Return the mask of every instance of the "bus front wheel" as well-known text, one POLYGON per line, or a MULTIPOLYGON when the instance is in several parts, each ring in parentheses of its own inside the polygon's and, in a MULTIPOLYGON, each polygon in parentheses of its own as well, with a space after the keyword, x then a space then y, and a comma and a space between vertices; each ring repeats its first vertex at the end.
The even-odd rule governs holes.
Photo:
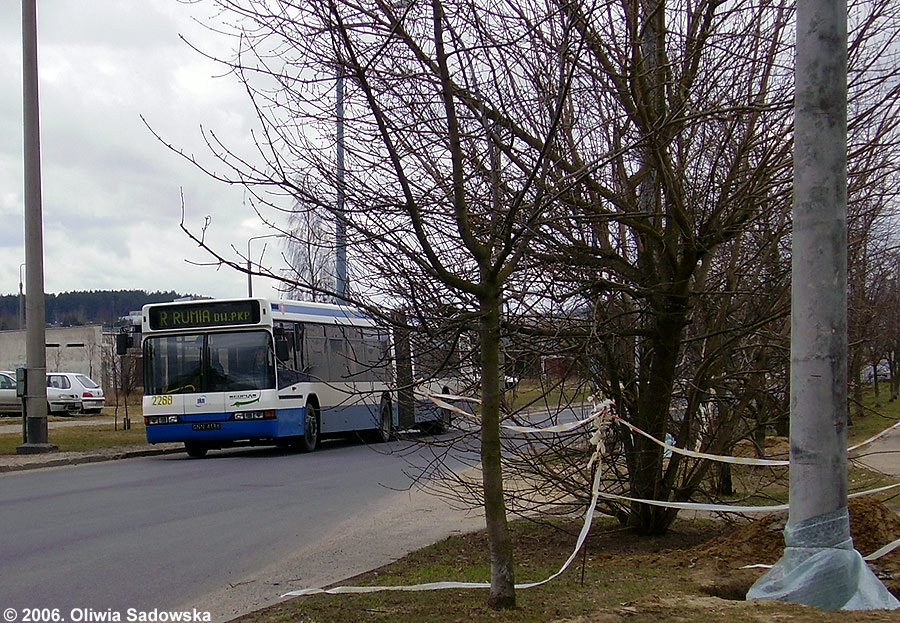
POLYGON ((304 435, 299 438, 297 446, 302 452, 311 452, 315 450, 318 444, 320 427, 319 408, 313 403, 308 403, 305 410, 304 435))
POLYGON ((185 449, 189 457, 194 458, 200 458, 204 457, 207 453, 209 448, 201 443, 193 442, 185 442, 185 449))

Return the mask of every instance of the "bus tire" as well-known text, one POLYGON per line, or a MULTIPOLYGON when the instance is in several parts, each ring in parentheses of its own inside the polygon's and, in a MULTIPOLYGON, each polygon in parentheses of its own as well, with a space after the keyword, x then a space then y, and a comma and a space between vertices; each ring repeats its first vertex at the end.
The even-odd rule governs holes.
POLYGON ((298 438, 296 446, 302 452, 313 452, 318 445, 320 434, 320 416, 318 406, 313 402, 308 402, 305 409, 304 435, 298 438))
POLYGON ((379 427, 374 431, 373 440, 379 443, 385 443, 391 440, 393 436, 393 432, 392 409, 390 400, 386 398, 382 398, 379 409, 379 427))
POLYGON ((443 434, 448 432, 450 427, 451 421, 451 411, 443 407, 440 411, 440 420, 436 424, 437 434, 443 434))
MULTIPOLYGON (((438 408, 438 419, 423 423, 421 428, 424 433, 428 435, 439 436, 449 431, 452 415, 450 410, 445 408, 438 408)), ((445 387, 442 393, 446 395, 450 393, 449 389, 445 387)))
POLYGON ((441 409, 439 419, 421 423, 421 431, 427 435, 437 436, 447 432, 449 428, 449 411, 445 409, 441 409))
POLYGON ((185 449, 189 457, 194 458, 203 458, 207 453, 209 449, 206 445, 198 442, 186 442, 184 443, 185 449))

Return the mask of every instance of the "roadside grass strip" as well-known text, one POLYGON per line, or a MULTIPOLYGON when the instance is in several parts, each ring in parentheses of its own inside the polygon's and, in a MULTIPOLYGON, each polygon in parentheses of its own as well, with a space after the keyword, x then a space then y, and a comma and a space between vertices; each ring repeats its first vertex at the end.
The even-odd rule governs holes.
MULTIPOLYGON (((612 423, 618 423, 650 439, 667 450, 694 458, 741 465, 786 467, 790 461, 759 459, 702 453, 674 446, 658 439, 612 413, 612 401, 607 400, 595 405, 590 417, 574 422, 542 428, 525 426, 501 425, 505 430, 525 434, 556 434, 573 431, 590 424, 594 429, 590 440, 595 449, 587 464, 588 470, 606 454, 604 440, 612 423)), ((634 498, 599 491, 603 469, 596 469, 592 486, 592 496, 584 517, 584 522, 572 552, 557 572, 541 581, 514 585, 516 589, 529 589, 547 584, 564 573, 575 559, 589 534, 599 498, 678 509, 743 514, 768 513, 789 510, 789 504, 758 506, 743 506, 670 501, 634 498)), ((372 593, 390 591, 412 592, 451 589, 490 589, 491 583, 440 581, 413 585, 381 586, 341 586, 330 588, 309 588, 283 593, 282 598, 327 594, 331 595, 372 593)), ((460 414, 470 419, 472 415, 455 406, 453 402, 481 403, 475 398, 443 394, 425 394, 437 406, 460 414)), ((865 561, 873 561, 900 547, 900 538, 865 557, 865 561)), ((870 495, 900 487, 900 482, 865 491, 849 494, 848 499, 870 495)), ((899 422, 850 449, 856 449, 865 446, 900 426, 899 422)), ((766 565, 753 565, 749 567, 762 568, 766 565)))

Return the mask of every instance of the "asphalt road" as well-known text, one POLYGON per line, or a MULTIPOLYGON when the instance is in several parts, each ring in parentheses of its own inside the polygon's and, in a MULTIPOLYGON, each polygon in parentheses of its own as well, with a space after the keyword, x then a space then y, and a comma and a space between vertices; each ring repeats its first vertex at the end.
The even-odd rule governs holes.
POLYGON ((457 530, 477 528, 481 519, 453 511, 420 492, 409 494, 411 462, 425 464, 431 455, 428 450, 411 451, 401 441, 370 448, 357 442, 325 442, 316 453, 305 455, 266 449, 215 451, 203 460, 192 460, 181 454, 0 475, 0 609, 57 608, 63 621, 77 620, 70 613, 115 611, 125 620, 127 609, 171 611, 197 607, 213 611, 213 620, 221 621, 277 600, 280 594, 298 588, 322 585, 374 567, 457 530))

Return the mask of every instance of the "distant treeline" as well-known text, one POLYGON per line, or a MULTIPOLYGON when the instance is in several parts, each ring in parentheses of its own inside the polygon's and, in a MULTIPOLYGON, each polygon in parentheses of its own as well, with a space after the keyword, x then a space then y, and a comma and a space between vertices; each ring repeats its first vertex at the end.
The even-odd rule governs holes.
MULTIPOLYGON (((143 305, 148 303, 169 301, 187 296, 173 291, 148 293, 142 290, 121 290, 117 291, 79 291, 45 295, 45 309, 46 321, 49 325, 60 326, 73 326, 99 324, 106 326, 114 326, 122 316, 128 315, 130 311, 140 310, 143 305)), ((18 295, 1 295, 0 300, 0 330, 18 329, 18 295)))

